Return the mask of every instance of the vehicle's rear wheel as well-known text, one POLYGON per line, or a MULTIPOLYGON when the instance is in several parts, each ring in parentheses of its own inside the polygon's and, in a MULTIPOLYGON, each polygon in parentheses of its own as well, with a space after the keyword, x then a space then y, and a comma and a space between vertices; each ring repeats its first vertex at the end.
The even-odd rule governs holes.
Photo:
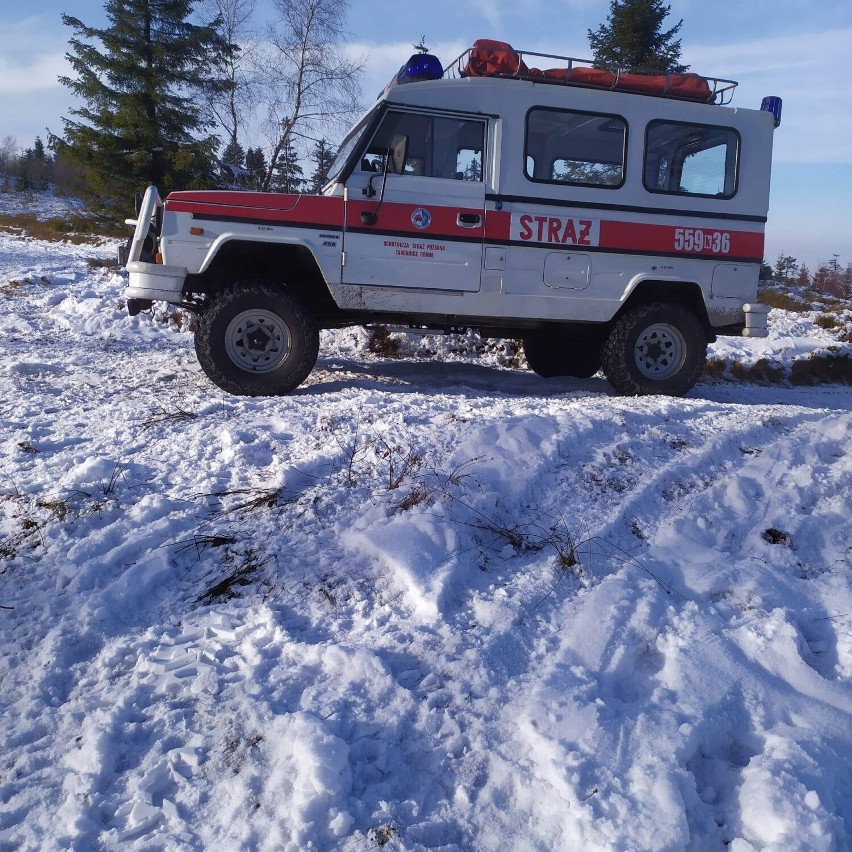
POLYGON ((599 335, 592 333, 584 333, 574 337, 569 330, 544 330, 524 338, 523 342, 525 355, 532 370, 545 379, 560 376, 583 378, 591 377, 602 367, 602 341, 599 335))
POLYGON ((603 358, 603 370, 608 380, 619 393, 627 395, 659 394, 680 396, 688 392, 700 377, 706 361, 707 333, 699 318, 688 308, 678 304, 652 303, 633 308, 616 321, 604 347, 603 358))
POLYGON ((219 387, 233 394, 256 396, 285 394, 301 384, 314 367, 318 355, 319 333, 311 315, 298 299, 288 292, 264 284, 247 282, 236 285, 217 294, 201 317, 195 335, 195 347, 199 362, 206 375, 219 387))

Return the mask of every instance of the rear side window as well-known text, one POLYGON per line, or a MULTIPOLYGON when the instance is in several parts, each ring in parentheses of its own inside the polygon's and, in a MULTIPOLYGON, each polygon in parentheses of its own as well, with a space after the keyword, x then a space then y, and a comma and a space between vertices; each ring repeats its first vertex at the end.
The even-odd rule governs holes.
POLYGON ((624 158, 627 133, 626 121, 618 116, 534 107, 527 115, 525 159, 525 174, 530 180, 575 185, 617 188, 624 183, 624 158))
POLYGON ((730 198, 736 193, 739 159, 739 134, 733 128, 662 121, 653 121, 648 126, 646 134, 644 181, 645 188, 652 192, 722 198, 730 198))

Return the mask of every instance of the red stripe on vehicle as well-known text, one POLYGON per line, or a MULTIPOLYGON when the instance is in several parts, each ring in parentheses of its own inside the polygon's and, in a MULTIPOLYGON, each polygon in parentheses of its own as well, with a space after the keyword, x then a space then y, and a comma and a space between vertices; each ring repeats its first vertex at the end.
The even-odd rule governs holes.
POLYGON ((483 239, 485 215, 482 208, 448 207, 384 202, 380 207, 376 200, 368 201, 350 200, 346 208, 346 229, 364 230, 366 225, 361 220, 361 213, 377 213, 376 223, 366 227, 380 233, 386 231, 436 238, 447 237, 464 237, 476 242, 483 239), (462 226, 459 222, 459 215, 480 216, 480 224, 469 227, 462 226))
MULTIPOLYGON (((345 228, 365 232, 419 235, 423 237, 525 243, 531 246, 555 246, 597 249, 626 253, 635 252, 742 260, 761 262, 764 250, 764 233, 757 231, 741 231, 708 226, 661 225, 598 219, 590 216, 548 215, 432 205, 407 204, 358 199, 345 204, 345 228), (466 228, 460 222, 459 215, 481 216, 480 223, 466 228), (361 213, 378 213, 374 224, 361 221, 361 213)), ((248 204, 245 192, 172 192, 165 204, 170 211, 188 213, 203 217, 266 222, 283 226, 309 223, 313 226, 340 229, 344 223, 344 202, 341 197, 253 193, 248 204)))
POLYGON ((538 246, 558 246, 566 248, 584 248, 624 253, 636 253, 704 257, 733 258, 758 262, 762 260, 764 237, 761 231, 740 231, 706 225, 700 226, 662 225, 599 219, 591 215, 539 214, 517 211, 512 214, 510 235, 511 242, 538 246))
POLYGON ((655 225, 603 220, 600 224, 600 247, 627 252, 636 251, 706 256, 723 259, 727 256, 759 262, 763 259, 764 243, 764 234, 759 232, 739 231, 713 227, 655 225))
POLYGON ((341 229, 343 217, 343 198, 336 196, 318 196, 265 193, 213 192, 177 192, 169 195, 166 204, 167 210, 203 216, 267 221, 273 224, 288 224, 308 222, 324 227, 341 229))
POLYGON ((511 215, 509 212, 488 210, 485 215, 486 217, 486 239, 490 241, 508 241, 511 237, 511 215))

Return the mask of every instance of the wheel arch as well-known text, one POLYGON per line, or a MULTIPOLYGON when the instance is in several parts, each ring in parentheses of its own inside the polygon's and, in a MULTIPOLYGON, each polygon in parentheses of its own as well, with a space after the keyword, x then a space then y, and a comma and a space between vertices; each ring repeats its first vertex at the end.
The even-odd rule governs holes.
POLYGON ((302 243, 276 243, 235 238, 221 241, 215 253, 211 250, 210 258, 202 272, 189 276, 184 289, 189 292, 197 292, 213 297, 235 282, 249 280, 267 282, 270 286, 285 288, 294 294, 318 317, 336 314, 339 310, 333 299, 319 262, 310 247, 302 243))
POLYGON ((612 319, 613 324, 625 313, 640 305, 661 302, 681 305, 691 310, 703 324, 711 341, 715 338, 701 287, 697 282, 680 279, 676 280, 647 277, 641 277, 631 282, 628 295, 612 319))

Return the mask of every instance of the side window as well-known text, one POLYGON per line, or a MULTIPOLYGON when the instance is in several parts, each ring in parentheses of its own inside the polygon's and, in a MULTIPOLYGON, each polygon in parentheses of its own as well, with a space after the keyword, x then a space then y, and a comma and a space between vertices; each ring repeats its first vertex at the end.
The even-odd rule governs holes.
POLYGON ((525 151, 525 174, 530 180, 610 188, 617 188, 624 183, 624 165, 627 128, 625 120, 617 116, 543 108, 534 108, 527 115, 525 151))
POLYGON ((362 171, 382 171, 387 150, 402 136, 407 137, 408 143, 404 174, 411 176, 420 176, 479 182, 483 180, 483 153, 485 134, 485 122, 450 117, 392 111, 387 113, 375 134, 361 162, 362 171))
POLYGON ((733 128, 662 121, 653 121, 648 125, 645 150, 644 183, 646 189, 654 192, 724 198, 731 198, 736 193, 739 149, 739 135, 733 128))

